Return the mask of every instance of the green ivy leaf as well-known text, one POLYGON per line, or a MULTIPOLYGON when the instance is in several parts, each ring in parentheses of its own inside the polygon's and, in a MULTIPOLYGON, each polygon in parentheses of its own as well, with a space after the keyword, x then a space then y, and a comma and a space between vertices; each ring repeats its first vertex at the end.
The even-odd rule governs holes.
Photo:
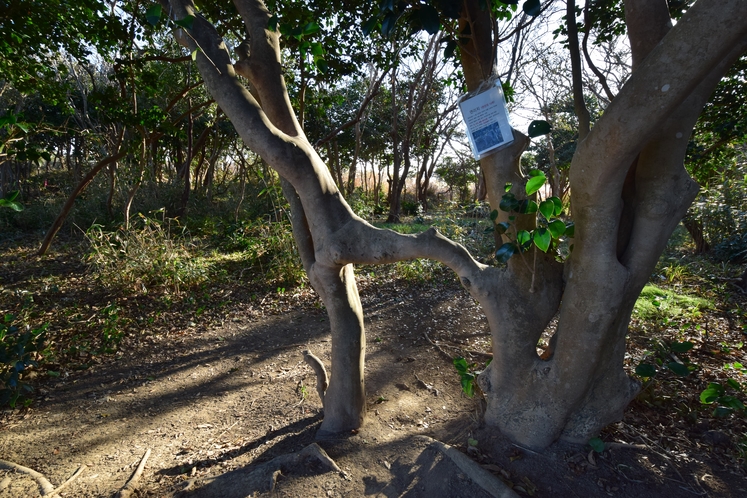
POLYGON ((274 14, 269 18, 268 23, 268 30, 274 32, 278 29, 277 28, 279 20, 278 15, 274 14))
POLYGON ((555 207, 554 203, 550 200, 545 200, 540 203, 539 208, 539 212, 544 216, 547 221, 553 216, 555 207))
POLYGON ((557 239, 565 233, 566 229, 565 223, 561 220, 557 219, 548 224, 548 229, 552 235, 553 239, 557 239))
POLYGON ((495 221, 497 218, 499 214, 498 210, 493 210, 492 212, 491 210, 490 217, 491 221, 495 221))
POLYGON ((530 123, 528 130, 528 137, 533 138, 548 134, 551 130, 551 126, 548 121, 542 120, 535 120, 530 123))
POLYGON ((468 372, 469 367, 466 361, 463 357, 458 357, 453 359, 453 363, 455 367, 460 374, 468 372))
POLYGON ((683 377, 688 376, 692 371, 686 366, 678 362, 673 361, 666 364, 667 368, 668 368, 677 375, 683 377))
POLYGON ((535 193, 542 188, 546 181, 546 177, 543 172, 536 170, 532 170, 538 173, 530 177, 526 184, 525 189, 527 195, 531 195, 535 193))
POLYGON ((734 379, 730 378, 728 379, 727 380, 727 384, 734 389, 737 390, 741 391, 742 387, 740 383, 734 379))
POLYGON ((535 244, 541 251, 546 252, 549 248, 552 239, 551 234, 547 229, 543 228, 539 228, 534 231, 533 240, 535 244))
POLYGON ((315 42, 311 44, 311 51, 312 55, 316 56, 320 56, 324 55, 325 52, 323 47, 321 43, 317 42, 315 42))
POLYGON ((522 230, 517 233, 517 241, 519 245, 519 246, 523 246, 530 242, 532 237, 530 233, 526 230, 522 230))
POLYGON ((318 71, 323 74, 327 72, 329 68, 326 60, 322 58, 320 58, 314 62, 318 71))
POLYGON ((311 43, 307 41, 305 41, 300 44, 299 48, 299 52, 301 53, 302 58, 305 57, 307 50, 311 47, 311 43))
POLYGON ((467 374, 462 376, 461 380, 461 384, 463 391, 467 396, 471 398, 474 394, 474 388, 473 384, 474 378, 470 378, 471 374, 467 374))
POLYGON ((605 443, 600 438, 596 437, 591 439, 588 442, 589 446, 596 452, 598 453, 602 453, 605 449, 605 443))
POLYGON ((500 222, 502 223, 497 223, 495 226, 496 231, 500 234, 504 233, 509 229, 510 225, 508 222, 500 222))
POLYGON ((513 185, 511 182, 507 182, 504 186, 504 192, 509 193, 513 185))
POLYGON ((674 342, 670 344, 670 348, 673 352, 680 353, 684 353, 690 351, 694 346, 693 342, 688 341, 684 342, 674 342))
POLYGON ((646 378, 650 378, 654 377, 656 373, 656 369, 653 365, 641 363, 635 369, 635 373, 641 377, 646 378))
POLYGON ((522 8, 525 13, 530 16, 535 17, 541 13, 541 9, 540 0, 526 0, 522 8))
POLYGON ((319 31, 320 27, 318 23, 312 21, 305 25, 302 30, 302 35, 308 35, 313 34, 319 31))
POLYGON ((729 408, 719 406, 713 411, 713 415, 719 418, 722 418, 727 416, 733 413, 733 410, 729 408))
POLYGON ((146 11, 146 18, 147 22, 153 26, 156 26, 160 21, 162 14, 162 8, 160 4, 156 4, 149 7, 146 11))
POLYGON ((733 396, 723 396, 718 400, 721 405, 740 411, 745 409, 744 404, 737 398, 733 396))
POLYGON ((537 212, 538 211, 538 207, 537 203, 531 200, 530 200, 526 202, 525 210, 521 211, 525 214, 532 214, 537 212))
POLYGON ((519 203, 516 199, 514 195, 509 193, 503 195, 500 203, 499 207, 502 211, 509 212, 513 210, 518 207, 519 203))
POLYGON ((518 252, 518 250, 515 244, 511 242, 505 243, 496 251, 496 258, 499 263, 506 263, 512 256, 518 252))
POLYGON ((554 216, 560 216, 561 213, 563 208, 561 199, 555 196, 553 196, 548 199, 553 202, 554 206, 554 216))
POLYGON ((573 238, 575 234, 575 223, 573 222, 569 222, 566 226, 565 235, 570 238, 573 238))
POLYGON ((187 15, 185 18, 178 20, 174 21, 176 25, 188 30, 192 29, 195 18, 195 17, 191 15, 187 15))
POLYGON ((708 388, 701 392, 700 396, 700 400, 702 404, 710 404, 717 400, 720 397, 724 395, 724 388, 718 383, 709 383, 708 388))
POLYGON ((23 207, 20 203, 13 201, 9 201, 5 199, 0 199, 0 207, 6 207, 11 209, 17 212, 19 212, 23 211, 23 207))
POLYGON ((438 11, 432 5, 422 5, 418 12, 418 16, 423 27, 431 36, 440 30, 441 25, 438 11))

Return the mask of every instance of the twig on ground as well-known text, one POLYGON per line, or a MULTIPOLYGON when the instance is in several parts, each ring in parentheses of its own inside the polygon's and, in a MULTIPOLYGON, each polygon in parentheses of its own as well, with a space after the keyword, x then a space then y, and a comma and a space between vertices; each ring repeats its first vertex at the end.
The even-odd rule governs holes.
POLYGON ((442 353, 450 359, 453 359, 453 357, 443 350, 442 346, 458 350, 458 351, 471 354, 490 358, 494 357, 492 352, 486 352, 469 349, 459 346, 447 343, 447 342, 442 340, 438 341, 433 341, 428 335, 426 331, 424 333, 425 338, 433 345, 438 348, 441 353, 442 353))
POLYGON ((80 475, 82 474, 87 467, 84 463, 78 469, 70 478, 47 495, 44 495, 43 498, 47 498, 56 496, 80 475))
POLYGON ((515 443, 511 443, 514 444, 512 445, 522 450, 535 455, 545 457, 542 454, 532 450, 528 448, 515 443))
POLYGON ((627 480, 630 482, 639 483, 644 483, 644 481, 630 478, 618 467, 623 466, 630 468, 629 466, 621 464, 619 464, 613 468, 627 480))
POLYGON ((233 428, 233 427, 237 425, 240 420, 240 419, 235 422, 228 428, 223 431, 216 439, 216 440, 220 440, 220 438, 233 428))
POLYGON ((605 449, 632 449, 645 450, 649 448, 645 445, 641 444, 637 444, 617 442, 611 442, 609 443, 605 443, 605 449))
MULTIPOLYGON (((683 484, 687 485, 687 482, 682 475, 676 465, 674 459, 669 456, 668 451, 659 444, 654 441, 652 441, 643 434, 635 429, 634 427, 628 425, 643 441, 648 450, 664 458, 670 462, 670 465, 678 475, 680 477, 680 481, 664 476, 662 476, 663 478, 683 484), (663 453, 656 450, 645 441, 648 440, 653 444, 660 448, 663 453)), ((708 494, 701 486, 696 477, 695 480, 697 486, 700 490, 700 493, 691 487, 687 491, 700 496, 708 494)))
POLYGON ((140 463, 130 479, 129 479, 125 485, 115 496, 115 498, 129 498, 135 490, 136 483, 142 474, 146 463, 151 453, 150 447, 145 453, 140 462, 140 463))
POLYGON ((449 354, 437 343, 432 340, 431 339, 428 335, 426 331, 424 331, 423 334, 427 341, 437 348, 437 350, 443 354, 444 356, 450 360, 453 360, 453 357, 449 354))

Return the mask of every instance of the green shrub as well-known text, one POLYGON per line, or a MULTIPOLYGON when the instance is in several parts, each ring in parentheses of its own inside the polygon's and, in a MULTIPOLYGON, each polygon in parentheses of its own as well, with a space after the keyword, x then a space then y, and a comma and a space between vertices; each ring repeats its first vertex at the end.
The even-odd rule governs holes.
POLYGON ((159 220, 139 215, 128 230, 120 229, 113 232, 106 231, 99 225, 94 225, 85 233, 91 249, 87 255, 87 260, 99 278, 107 285, 145 293, 153 289, 164 289, 179 293, 182 289, 198 285, 207 280, 209 275, 203 260, 193 256, 198 247, 185 228, 181 227, 177 220, 166 218, 159 220))
POLYGON ((251 221, 243 221, 230 227, 228 231, 228 241, 225 245, 225 249, 231 251, 242 251, 246 253, 243 259, 244 270, 254 270, 255 277, 267 283, 289 286, 297 285, 304 280, 305 275, 293 236, 290 222, 286 220, 275 222, 260 219, 251 221))
POLYGON ((26 406, 30 403, 30 399, 24 399, 24 395, 30 393, 33 389, 29 384, 23 381, 23 375, 30 368, 39 366, 37 360, 45 354, 46 325, 36 329, 27 329, 24 333, 13 323, 15 316, 6 314, 0 324, 0 406, 7 404, 14 408, 19 400, 23 401, 26 406))
POLYGON ((716 259, 733 263, 738 264, 747 262, 747 232, 729 237, 713 247, 713 254, 716 259))

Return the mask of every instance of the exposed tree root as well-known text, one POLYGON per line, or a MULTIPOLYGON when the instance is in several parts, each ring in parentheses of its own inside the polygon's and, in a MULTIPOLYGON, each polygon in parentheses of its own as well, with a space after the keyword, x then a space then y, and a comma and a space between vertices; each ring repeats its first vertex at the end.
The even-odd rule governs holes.
POLYGON ((146 463, 151 453, 151 449, 148 448, 141 460, 137 468, 131 477, 127 482, 123 488, 115 495, 115 498, 129 498, 135 490, 137 482, 141 476, 143 472, 146 463))
POLYGON ((453 360, 453 357, 441 347, 438 343, 433 341, 428 335, 426 331, 424 331, 423 334, 427 341, 435 347, 437 348, 437 350, 450 360, 453 360))
POLYGON ((198 492, 200 497, 251 496, 252 492, 266 493, 274 490, 275 486, 283 471, 288 471, 294 467, 316 461, 324 467, 337 473, 346 479, 350 478, 318 444, 313 443, 297 453, 283 455, 261 464, 253 468, 242 469, 206 479, 190 479, 175 496, 181 497, 190 496, 192 492, 198 492), (240 493, 232 494, 235 490, 240 490, 240 493))
POLYGON ((437 450, 452 461, 455 465, 475 483, 492 496, 498 498, 518 498, 519 495, 506 486, 503 482, 478 465, 467 456, 451 446, 427 437, 419 436, 427 442, 429 446, 437 450))
POLYGON ((453 360, 453 356, 448 353, 443 347, 451 348, 464 353, 468 353, 473 355, 486 357, 491 358, 493 357, 493 353, 464 348, 464 347, 452 344, 447 343, 447 341, 441 340, 436 341, 432 340, 426 332, 423 332, 425 339, 439 350, 444 356, 450 360, 453 360))
POLYGON ((316 388, 324 408, 325 394, 329 384, 328 374, 322 361, 309 350, 303 350, 303 356, 305 361, 313 370, 316 376, 317 380, 316 388))
MULTIPOLYGON (((42 498, 50 498, 59 497, 58 493, 62 491, 66 487, 84 471, 87 465, 81 465, 73 475, 61 485, 55 488, 44 475, 34 470, 24 466, 11 462, 0 460, 0 468, 11 470, 28 475, 34 479, 40 487, 42 492, 42 498)), ((4 481, 6 488, 10 481, 4 481)))

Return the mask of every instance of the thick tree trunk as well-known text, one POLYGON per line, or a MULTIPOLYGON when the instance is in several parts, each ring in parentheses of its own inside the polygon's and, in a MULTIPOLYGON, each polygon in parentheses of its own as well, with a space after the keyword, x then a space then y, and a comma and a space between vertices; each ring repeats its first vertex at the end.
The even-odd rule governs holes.
MULTIPOLYGON (((634 302, 648 278, 671 233, 698 190, 681 165, 689 133, 712 88, 747 43, 747 2, 699 0, 643 61, 579 147, 573 159, 570 176, 576 227, 574 250, 564 268, 550 256, 532 249, 511 258, 505 268, 488 267, 475 261, 463 247, 430 230, 414 236, 374 228, 353 214, 341 195, 329 171, 308 142, 293 115, 281 73, 277 34, 266 30, 269 14, 257 0, 234 0, 252 38, 251 56, 234 65, 213 27, 197 15, 189 36, 180 39, 195 51, 194 39, 201 45, 195 59, 210 92, 233 123, 243 140, 286 179, 282 188, 292 207, 294 236, 312 285, 327 306, 333 339, 332 378, 326 400, 322 434, 358 428, 365 417, 363 362, 365 342, 362 316, 352 268, 355 263, 384 263, 424 257, 440 261, 456 272, 464 286, 483 307, 491 327, 494 360, 479 380, 488 399, 485 421, 526 447, 543 448, 561 436, 584 442, 619 416, 638 388, 622 369, 627 327, 634 302), (558 326, 549 354, 541 359, 536 352, 537 340, 559 310, 558 326), (261 106, 237 81, 234 70, 248 77, 257 91, 261 106), (622 199, 627 177, 632 176, 633 186, 622 199), (627 230, 620 229, 623 216, 632 222, 627 230)), ((523 193, 524 180, 518 161, 528 139, 515 131, 513 143, 481 161, 491 207, 496 208, 508 181, 517 198, 523 193)), ((472 31, 462 50, 465 77, 471 89, 492 75, 492 43, 482 44, 480 36, 492 28, 476 0, 466 0, 465 15, 472 31), (488 54, 470 61, 467 55, 484 53, 488 54)), ((532 214, 511 219, 500 210, 500 217, 520 228, 532 229, 537 221, 532 214)), ((189 0, 172 1, 177 19, 197 13, 189 0)))
MULTIPOLYGON (((493 338, 494 360, 479 379, 488 400, 485 420, 515 440, 533 448, 542 448, 561 436, 583 442, 612 421, 618 420, 638 387, 622 370, 627 328, 633 306, 667 240, 698 190, 682 166, 687 139, 703 104, 727 66, 744 48, 726 43, 711 52, 710 66, 700 78, 700 87, 684 90, 668 104, 672 119, 643 124, 644 119, 653 119, 651 110, 663 104, 642 103, 635 94, 638 82, 661 81, 659 62, 642 63, 640 73, 634 76, 576 152, 571 170, 576 240, 563 285, 553 263, 540 258, 540 264, 533 267, 532 286, 514 257, 499 282, 489 285, 469 288, 487 312, 493 338), (628 166, 636 156, 635 193, 629 199, 630 230, 619 231, 623 209, 621 195, 628 166), (559 322, 548 359, 540 359, 535 352, 536 341, 561 304, 559 322), (634 120, 638 111, 642 121, 634 120), (538 303, 535 294, 543 296, 538 303)), ((518 163, 522 138, 515 133, 517 143, 481 161, 492 208, 496 207, 504 184, 510 181, 517 189, 518 163)), ((477 48, 464 51, 463 62, 469 88, 476 88, 486 77, 483 61, 470 60, 469 54, 477 53, 477 48)), ((673 75, 693 75, 687 60, 678 60, 682 66, 663 73, 674 81, 673 75)), ((666 80, 659 84, 664 96, 674 85, 666 80)), ((733 30, 737 40, 744 37, 745 28, 733 30)), ((683 44, 687 34, 671 46, 683 44)), ((665 53, 662 60, 672 60, 665 53)))

